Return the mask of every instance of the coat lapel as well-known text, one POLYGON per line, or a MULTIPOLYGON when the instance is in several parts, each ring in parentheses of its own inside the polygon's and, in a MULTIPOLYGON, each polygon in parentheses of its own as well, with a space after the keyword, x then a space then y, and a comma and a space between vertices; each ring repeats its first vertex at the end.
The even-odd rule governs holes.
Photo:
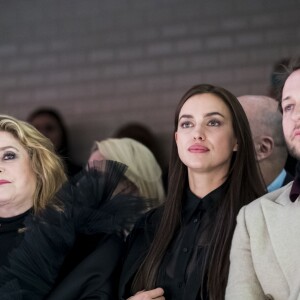
POLYGON ((286 188, 277 198, 272 201, 266 200, 261 202, 262 208, 274 253, 278 261, 278 263, 282 271, 290 286, 296 284, 298 285, 300 274, 300 204, 299 197, 294 203, 289 200, 290 188, 286 188))

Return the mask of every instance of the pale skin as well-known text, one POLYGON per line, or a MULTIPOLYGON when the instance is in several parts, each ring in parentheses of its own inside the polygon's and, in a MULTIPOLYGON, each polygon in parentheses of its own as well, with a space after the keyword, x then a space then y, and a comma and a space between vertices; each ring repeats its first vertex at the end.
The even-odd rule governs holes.
POLYGON ((225 103, 218 97, 212 94, 207 93, 195 95, 188 99, 183 106, 179 115, 179 121, 178 128, 175 134, 175 139, 177 144, 179 157, 183 163, 187 166, 189 185, 192 192, 201 198, 203 197, 218 187, 226 180, 232 155, 238 148, 237 141, 233 130, 231 114, 225 103))
POLYGON ((0 131, 0 217, 5 218, 16 216, 21 214, 30 209, 33 205, 33 197, 36 185, 36 177, 31 167, 29 155, 25 149, 13 135, 7 132, 0 131))
MULTIPOLYGON (((187 167, 188 171, 188 179, 190 188, 193 193, 202 198, 203 197, 218 187, 226 180, 233 152, 238 150, 237 141, 233 129, 230 111, 221 99, 215 95, 206 93, 193 96, 186 101, 181 110, 179 116, 178 128, 175 134, 175 139, 177 144, 179 157, 187 167)), ((141 291, 127 299, 136 300, 165 299, 162 287, 147 291, 141 291)))
POLYGON ((91 166, 93 162, 96 161, 100 161, 105 160, 105 157, 98 151, 100 150, 96 150, 92 152, 88 160, 88 164, 91 164, 91 166))
POLYGON ((293 156, 299 160, 300 158, 300 86, 300 70, 298 69, 291 74, 286 81, 282 93, 282 99, 283 123, 283 128, 284 134, 288 148, 292 156, 293 156))
POLYGON ((150 300, 154 299, 159 300, 165 300, 165 297, 163 296, 164 292, 162 288, 158 288, 154 289, 146 291, 141 291, 137 293, 133 296, 127 299, 128 300, 150 300))

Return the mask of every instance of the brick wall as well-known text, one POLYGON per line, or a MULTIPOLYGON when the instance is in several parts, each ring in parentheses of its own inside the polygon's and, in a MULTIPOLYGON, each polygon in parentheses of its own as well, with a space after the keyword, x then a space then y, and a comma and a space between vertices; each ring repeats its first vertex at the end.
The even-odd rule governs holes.
POLYGON ((300 53, 300 1, 284 0, 201 0, 69 0, 33 1, 8 0, 0 2, 0 112, 10 114, 23 119, 35 108, 50 105, 59 109, 65 117, 70 133, 74 159, 80 162, 85 162, 93 140, 111 136, 118 127, 130 121, 143 122, 157 134, 167 157, 170 144, 174 109, 181 95, 195 83, 211 83, 223 86, 237 95, 248 93, 267 93, 273 63, 283 57, 300 53))

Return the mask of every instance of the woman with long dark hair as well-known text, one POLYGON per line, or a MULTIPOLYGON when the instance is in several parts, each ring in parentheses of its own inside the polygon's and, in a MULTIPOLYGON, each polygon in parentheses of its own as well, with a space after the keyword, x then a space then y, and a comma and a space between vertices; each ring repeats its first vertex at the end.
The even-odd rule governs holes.
POLYGON ((128 240, 128 247, 120 281, 119 298, 124 299, 129 298, 133 300, 144 299, 208 299, 219 300, 224 299, 229 267, 229 255, 232 237, 239 208, 266 192, 257 164, 249 125, 245 114, 236 97, 224 88, 206 84, 202 84, 193 87, 184 94, 177 107, 175 114, 174 138, 169 168, 168 194, 164 205, 146 214, 136 225, 128 240))

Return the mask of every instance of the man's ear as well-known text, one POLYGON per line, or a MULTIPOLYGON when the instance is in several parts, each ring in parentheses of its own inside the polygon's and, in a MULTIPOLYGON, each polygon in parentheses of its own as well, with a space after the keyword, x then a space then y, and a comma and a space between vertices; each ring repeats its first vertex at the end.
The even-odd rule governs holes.
POLYGON ((272 137, 267 136, 263 136, 259 139, 261 140, 256 144, 256 153, 258 161, 268 158, 272 153, 274 148, 274 141, 272 137))

